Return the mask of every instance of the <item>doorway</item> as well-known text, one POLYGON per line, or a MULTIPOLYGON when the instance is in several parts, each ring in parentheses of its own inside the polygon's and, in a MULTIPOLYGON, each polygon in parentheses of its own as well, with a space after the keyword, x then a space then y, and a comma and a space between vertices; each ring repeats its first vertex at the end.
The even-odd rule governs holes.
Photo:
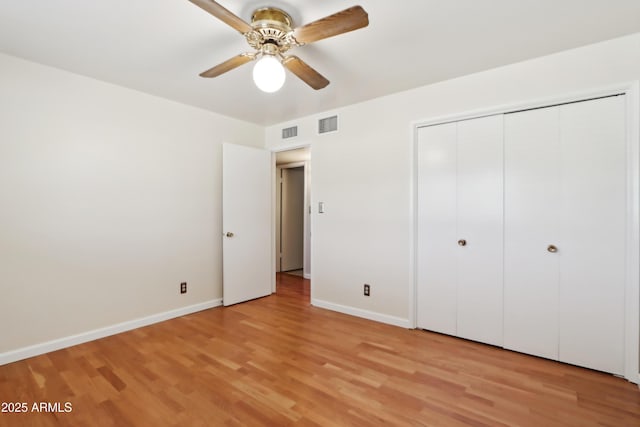
POLYGON ((300 283, 307 282, 310 277, 310 179, 310 147, 303 147, 275 153, 275 251, 275 270, 278 283, 282 282, 282 275, 293 276, 300 279, 300 283))
POLYGON ((289 167, 285 165, 277 168, 279 173, 278 200, 279 215, 277 227, 278 231, 276 238, 277 242, 276 253, 280 252, 277 260, 276 271, 302 276, 304 271, 304 207, 305 203, 304 196, 304 166, 289 167))

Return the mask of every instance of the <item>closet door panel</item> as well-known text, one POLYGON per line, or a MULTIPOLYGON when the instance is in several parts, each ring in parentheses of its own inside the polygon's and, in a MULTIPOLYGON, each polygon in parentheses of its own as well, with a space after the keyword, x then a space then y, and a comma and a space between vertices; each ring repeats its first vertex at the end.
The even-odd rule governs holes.
POLYGON ((418 327, 452 335, 456 334, 457 291, 456 286, 456 160, 456 123, 421 128, 418 132, 418 207, 417 284, 417 321, 418 327))
MULTIPOLYGON (((457 154, 458 168, 457 197, 457 239, 466 241, 466 245, 457 247, 458 295, 457 328, 458 336, 495 345, 502 345, 503 335, 503 115, 497 115, 458 122, 457 154)), ((449 244, 457 244, 456 240, 449 244)))
POLYGON ((561 201, 559 181, 559 111, 556 107, 505 114, 505 179, 504 300, 504 347, 518 351, 553 359, 558 359, 558 313, 559 261, 561 253, 548 252, 549 245, 558 246, 558 212, 561 201))
POLYGON ((625 96, 618 96, 560 106, 562 176, 561 176, 563 199, 560 211, 562 225, 559 252, 561 262, 560 305, 560 361, 623 375, 624 363, 624 306, 626 202, 625 96))

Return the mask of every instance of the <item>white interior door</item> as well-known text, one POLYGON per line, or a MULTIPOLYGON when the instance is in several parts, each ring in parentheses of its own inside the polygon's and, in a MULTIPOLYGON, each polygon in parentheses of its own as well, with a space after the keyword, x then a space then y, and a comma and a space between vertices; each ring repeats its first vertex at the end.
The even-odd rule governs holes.
POLYGON ((457 334, 457 267, 456 257, 457 251, 456 206, 457 202, 456 193, 457 180, 456 175, 457 164, 456 155, 456 123, 445 124, 420 128, 418 138, 418 230, 417 253, 417 325, 421 328, 452 335, 457 334))
POLYGON ((563 202, 558 213, 562 224, 558 253, 561 261, 559 359, 565 362, 622 375, 624 371, 625 260, 626 230, 626 183, 625 96, 612 97, 560 106, 560 122, 563 202))
POLYGON ((271 153, 264 150, 231 144, 223 144, 223 276, 223 304, 226 306, 271 294, 271 263, 272 259, 271 234, 272 215, 271 206, 271 153))
MULTIPOLYGON (((502 345, 503 337, 503 115, 496 115, 458 122, 457 127, 457 237, 464 245, 457 245, 457 336, 495 345, 502 345)), ((449 245, 455 245, 457 241, 451 241, 449 245)))
POLYGON ((560 276, 559 265, 560 253, 548 252, 549 245, 559 246, 558 217, 561 204, 559 146, 559 111, 556 106, 505 115, 505 181, 504 312, 504 347, 526 353, 557 360, 558 356, 558 321, 559 309, 558 292, 560 276))

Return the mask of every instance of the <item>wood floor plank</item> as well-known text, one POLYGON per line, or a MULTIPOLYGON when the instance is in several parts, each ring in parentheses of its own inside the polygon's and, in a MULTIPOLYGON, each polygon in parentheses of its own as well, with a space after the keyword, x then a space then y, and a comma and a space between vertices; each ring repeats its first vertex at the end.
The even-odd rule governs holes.
POLYGON ((268 426, 525 426, 640 426, 640 391, 636 385, 606 374, 438 334, 395 327, 312 307, 309 303, 309 282, 297 276, 278 274, 276 294, 235 306, 212 309, 0 367, 0 401, 33 403, 71 403, 73 412, 0 413, 0 426, 268 426))

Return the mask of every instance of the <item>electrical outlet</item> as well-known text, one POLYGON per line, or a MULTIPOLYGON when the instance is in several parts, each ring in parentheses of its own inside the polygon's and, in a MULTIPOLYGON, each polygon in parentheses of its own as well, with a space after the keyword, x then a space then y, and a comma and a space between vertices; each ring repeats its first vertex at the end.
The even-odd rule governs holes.
POLYGON ((183 294, 187 293, 187 284, 186 282, 182 282, 180 285, 180 293, 183 294))
POLYGON ((364 296, 370 296, 370 285, 368 284, 364 284, 364 296))

